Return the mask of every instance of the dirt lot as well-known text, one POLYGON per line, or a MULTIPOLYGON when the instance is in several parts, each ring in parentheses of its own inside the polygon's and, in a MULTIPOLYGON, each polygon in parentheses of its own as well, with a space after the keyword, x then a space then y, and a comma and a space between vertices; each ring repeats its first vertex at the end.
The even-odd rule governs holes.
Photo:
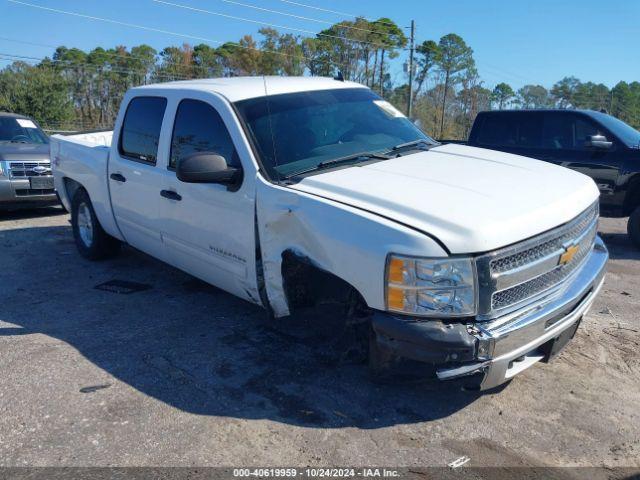
POLYGON ((600 227, 613 256, 604 290, 572 343, 554 363, 534 366, 502 390, 485 395, 423 385, 381 385, 370 382, 365 366, 338 366, 329 361, 313 339, 293 338, 269 327, 262 311, 127 247, 117 259, 95 264, 82 259, 75 251, 67 215, 56 209, 0 215, 0 466, 118 465, 123 466, 202 466, 351 465, 442 466, 464 455, 471 457, 469 465, 490 466, 570 465, 640 467, 640 296, 639 253, 627 243, 623 221, 604 219, 600 227), (112 278, 147 283, 151 289, 127 295, 97 290, 93 287, 112 278))

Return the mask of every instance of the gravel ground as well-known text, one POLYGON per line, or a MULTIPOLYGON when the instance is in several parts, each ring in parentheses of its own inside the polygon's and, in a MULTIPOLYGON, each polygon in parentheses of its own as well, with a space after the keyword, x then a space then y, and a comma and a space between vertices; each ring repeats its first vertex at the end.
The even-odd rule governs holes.
POLYGON ((464 455, 472 466, 640 466, 640 320, 640 277, 637 273, 640 255, 627 241, 623 220, 602 219, 601 230, 612 255, 605 287, 574 340, 553 363, 535 365, 499 391, 481 394, 423 384, 383 385, 370 382, 365 366, 336 366, 312 338, 293 338, 270 327, 261 310, 127 247, 117 259, 96 263, 83 260, 75 251, 67 215, 57 208, 38 212, 0 213, 0 466, 214 466, 353 465, 442 466, 464 455), (149 290, 124 295, 93 288, 113 278, 149 284, 149 290))

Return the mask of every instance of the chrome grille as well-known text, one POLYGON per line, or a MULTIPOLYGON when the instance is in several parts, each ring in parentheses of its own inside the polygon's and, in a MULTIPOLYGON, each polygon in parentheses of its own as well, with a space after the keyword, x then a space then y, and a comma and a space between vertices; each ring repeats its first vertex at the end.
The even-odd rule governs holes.
POLYGON ((561 248, 565 242, 570 241, 577 238, 587 229, 597 216, 597 206, 593 206, 569 224, 569 229, 556 235, 552 235, 552 238, 545 240, 541 239, 541 243, 525 249, 514 254, 492 260, 490 265, 492 272, 504 272, 518 268, 540 259, 561 248))
POLYGON ((549 289, 553 287, 569 276, 582 262, 587 256, 594 244, 596 230, 594 227, 591 232, 579 243, 579 250, 573 258, 571 262, 564 266, 555 268, 548 272, 511 288, 496 292, 492 296, 492 309, 499 310, 527 299, 532 296, 549 289))
POLYGON ((584 261, 593 247, 597 231, 598 207, 597 202, 569 223, 519 244, 488 254, 477 259, 478 276, 480 281, 479 318, 492 318, 514 310, 528 302, 557 290, 563 283, 584 261), (561 257, 570 247, 574 254, 566 264, 560 264, 561 257))
POLYGON ((9 162, 9 171, 12 178, 25 178, 36 176, 50 176, 51 172, 50 161, 43 161, 41 162, 9 162), (37 167, 42 167, 47 170, 40 172, 37 167))

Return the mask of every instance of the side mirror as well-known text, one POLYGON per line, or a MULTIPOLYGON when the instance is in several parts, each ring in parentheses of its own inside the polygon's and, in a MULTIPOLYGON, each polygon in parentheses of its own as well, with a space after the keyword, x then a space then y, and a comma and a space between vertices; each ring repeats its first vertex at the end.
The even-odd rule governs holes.
POLYGON ((585 142, 585 146, 598 149, 609 149, 612 147, 613 143, 607 140, 606 136, 600 135, 593 135, 588 137, 587 141, 585 142))
POLYGON ((237 184, 241 177, 241 170, 228 166, 226 159, 215 152, 197 152, 179 161, 176 172, 178 180, 187 183, 215 183, 229 185, 237 184))

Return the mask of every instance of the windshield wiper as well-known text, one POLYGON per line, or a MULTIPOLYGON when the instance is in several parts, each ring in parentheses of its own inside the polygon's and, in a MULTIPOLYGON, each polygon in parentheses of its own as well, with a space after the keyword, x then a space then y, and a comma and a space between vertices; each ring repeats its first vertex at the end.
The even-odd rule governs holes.
POLYGON ((394 151, 402 150, 413 147, 418 147, 422 145, 427 148, 420 148, 427 150, 437 145, 433 143, 432 144, 429 140, 423 139, 416 140, 404 143, 395 146, 390 150, 394 151))
POLYGON ((373 159, 388 160, 393 157, 386 154, 373 152, 359 152, 361 153, 352 154, 337 158, 323 161, 312 167, 288 175, 284 178, 288 179, 296 176, 314 171, 334 166, 343 163, 353 162, 362 160, 364 161, 373 159))
POLYGON ((319 168, 325 168, 337 164, 361 159, 363 160, 376 159, 387 160, 391 158, 390 156, 385 154, 372 152, 362 152, 360 153, 352 154, 334 159, 328 160, 321 162, 316 166, 319 168))

